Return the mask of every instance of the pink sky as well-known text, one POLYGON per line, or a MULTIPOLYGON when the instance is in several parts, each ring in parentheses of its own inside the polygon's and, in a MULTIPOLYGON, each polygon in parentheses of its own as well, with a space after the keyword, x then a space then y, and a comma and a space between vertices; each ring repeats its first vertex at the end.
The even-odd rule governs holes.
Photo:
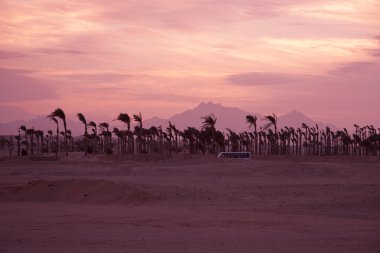
POLYGON ((380 2, 376 0, 371 1, 295 0, 204 0, 200 1, 188 0, 75 1, 43 0, 14 1, 0 0, 0 122, 6 122, 17 118, 24 119, 37 115, 46 115, 59 106, 71 117, 80 111, 90 119, 112 120, 119 112, 136 113, 141 111, 145 119, 152 116, 168 117, 203 102, 211 101, 253 112, 265 114, 274 112, 280 114, 296 109, 317 120, 344 126, 355 123, 380 125, 380 2))

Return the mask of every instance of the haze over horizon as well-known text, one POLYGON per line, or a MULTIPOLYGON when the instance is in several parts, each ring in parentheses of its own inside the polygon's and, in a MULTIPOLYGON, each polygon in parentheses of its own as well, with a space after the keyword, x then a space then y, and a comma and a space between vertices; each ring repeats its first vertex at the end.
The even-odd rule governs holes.
POLYGON ((0 122, 8 122, 17 119, 29 119, 39 115, 46 115, 57 107, 61 107, 69 117, 75 117, 76 112, 82 112, 90 119, 108 121, 114 119, 119 112, 142 113, 145 119, 155 116, 167 118, 204 102, 212 101, 230 107, 237 107, 249 112, 265 114, 275 113, 279 115, 295 110, 302 112, 318 121, 349 127, 355 123, 380 125, 380 2, 373 0, 366 1, 288 0, 279 1, 249 0, 166 1, 158 0, 136 1, 108 1, 106 6, 103 1, 95 0, 83 2, 71 1, 30 0, 26 1, 0 1, 0 122))

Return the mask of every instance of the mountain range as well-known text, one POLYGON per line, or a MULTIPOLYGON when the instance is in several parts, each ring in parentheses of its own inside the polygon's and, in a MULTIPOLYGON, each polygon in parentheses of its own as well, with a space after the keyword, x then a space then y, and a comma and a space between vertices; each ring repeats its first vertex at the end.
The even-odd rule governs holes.
MULTIPOLYGON (((161 126, 165 128, 169 125, 169 121, 179 129, 182 130, 189 126, 199 128, 202 126, 202 121, 201 117, 212 114, 214 114, 217 119, 215 127, 223 132, 227 128, 239 132, 250 130, 249 129, 245 119, 246 115, 253 115, 257 117, 258 128, 266 122, 263 121, 264 115, 257 113, 251 113, 238 108, 227 107, 210 102, 207 103, 202 103, 194 108, 175 115, 167 119, 160 118, 156 116, 143 121, 143 127, 148 128, 151 126, 161 126)), ((7 123, 0 123, 0 134, 3 135, 17 134, 19 126, 24 125, 28 128, 33 128, 45 131, 55 129, 55 124, 44 116, 40 116, 27 121, 19 120, 7 123)), ((324 128, 326 124, 314 121, 303 113, 297 111, 293 111, 288 113, 278 116, 278 127, 280 128, 285 126, 297 128, 301 126, 304 123, 310 126, 314 126, 318 124, 320 128, 324 128)), ((83 135, 84 125, 76 119, 74 120, 68 119, 67 122, 68 127, 72 132, 73 136, 83 135)), ((113 126, 122 127, 119 122, 110 122, 110 127, 112 130, 113 126)), ((332 130, 339 129, 335 125, 327 124, 332 130)), ((59 129, 63 129, 62 124, 59 129)))
MULTIPOLYGON (((172 116, 168 119, 165 119, 157 117, 153 117, 144 121, 144 127, 157 126, 167 127, 169 121, 179 129, 182 130, 189 126, 199 128, 202 126, 202 121, 201 117, 207 115, 214 114, 217 119, 216 124, 216 128, 223 131, 227 128, 238 132, 247 131, 249 128, 245 118, 248 115, 252 115, 257 117, 257 123, 258 127, 263 126, 266 122, 262 120, 264 115, 257 113, 251 113, 238 108, 230 107, 226 107, 219 104, 210 102, 206 103, 202 103, 194 108, 172 116)), ((315 121, 302 113, 294 110, 294 111, 278 116, 278 127, 280 128, 285 126, 297 128, 302 126, 302 122, 310 126, 314 126, 318 123, 318 126, 323 128, 327 126, 334 130, 339 129, 336 126, 315 121)))

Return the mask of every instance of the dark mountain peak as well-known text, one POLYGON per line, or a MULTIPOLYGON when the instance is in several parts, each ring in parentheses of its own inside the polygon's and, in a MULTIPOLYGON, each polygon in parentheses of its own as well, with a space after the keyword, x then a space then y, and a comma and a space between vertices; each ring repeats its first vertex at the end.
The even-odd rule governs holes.
POLYGON ((222 107, 221 104, 214 103, 210 101, 206 103, 204 102, 200 103, 199 105, 194 108, 195 109, 207 109, 220 108, 222 107))
MULTIPOLYGON (((223 116, 223 113, 229 112, 232 113, 244 113, 248 115, 249 113, 244 111, 241 109, 236 107, 232 107, 224 106, 219 103, 214 103, 210 101, 206 103, 204 102, 201 103, 193 109, 187 110, 186 112, 192 111, 197 112, 201 111, 202 112, 207 114, 212 113, 216 115, 223 116)), ((255 115, 259 115, 261 114, 252 113, 255 115)))
POLYGON ((149 119, 153 120, 164 120, 164 119, 157 116, 154 116, 149 119))
POLYGON ((306 116, 305 114, 301 112, 296 110, 292 110, 292 111, 281 116, 287 115, 288 116, 301 116, 305 117, 306 116))

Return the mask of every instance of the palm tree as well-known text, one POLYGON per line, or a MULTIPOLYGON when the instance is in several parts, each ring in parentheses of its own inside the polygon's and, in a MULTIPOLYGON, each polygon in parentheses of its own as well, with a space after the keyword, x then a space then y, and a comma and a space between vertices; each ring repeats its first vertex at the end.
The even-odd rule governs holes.
POLYGON ((5 139, 0 139, 0 146, 2 146, 2 149, 5 150, 5 146, 4 148, 5 144, 8 148, 9 150, 9 157, 12 157, 13 143, 13 138, 11 135, 11 140, 5 139))
POLYGON ((134 114, 133 117, 133 119, 137 122, 138 122, 140 128, 144 127, 143 126, 142 122, 142 118, 141 111, 138 115, 134 114))
POLYGON ((91 135, 88 136, 91 141, 91 147, 88 148, 88 153, 92 153, 96 154, 98 150, 98 145, 99 139, 97 125, 94 121, 90 121, 87 125, 88 127, 92 127, 91 132, 92 132, 91 135))
POLYGON ((71 129, 70 131, 68 128, 67 133, 68 147, 70 152, 73 152, 75 150, 74 145, 74 137, 73 139, 72 134, 71 129))
POLYGON ((34 128, 30 128, 32 129, 27 129, 26 132, 27 137, 29 135, 30 142, 29 145, 30 149, 30 153, 33 157, 34 153, 34 136, 35 132, 34 128))
POLYGON ((175 152, 178 153, 178 139, 179 131, 176 127, 175 124, 173 124, 169 121, 170 134, 172 137, 172 133, 174 133, 174 138, 175 146, 174 144, 175 148, 175 152))
POLYGON ((249 125, 249 127, 250 129, 253 125, 254 127, 254 136, 255 146, 254 146, 255 148, 254 153, 257 154, 257 146, 258 142, 257 137, 257 117, 252 115, 247 115, 246 117, 246 121, 249 125))
POLYGON ((134 114, 133 117, 134 121, 138 122, 138 124, 135 128, 135 132, 137 136, 138 145, 137 146, 137 153, 138 155, 141 151, 142 147, 142 135, 143 129, 142 118, 141 111, 138 115, 134 114))
POLYGON ((277 123, 278 119, 276 115, 276 114, 273 113, 272 115, 268 115, 263 118, 263 120, 265 120, 268 122, 263 126, 264 130, 266 130, 270 127, 273 126, 274 128, 274 132, 277 133, 277 123))
MULTIPOLYGON (((116 119, 114 119, 122 122, 127 125, 127 129, 125 137, 126 136, 128 136, 128 148, 130 153, 133 153, 134 151, 134 146, 133 135, 131 136, 130 128, 131 124, 131 120, 130 116, 126 113, 120 113, 116 119)), ((127 150, 126 145, 127 144, 125 141, 124 145, 125 143, 124 151, 126 151, 127 150)))
POLYGON ((25 138, 25 150, 22 150, 22 155, 27 155, 28 149, 28 141, 26 132, 27 130, 26 126, 22 125, 19 128, 19 132, 20 130, 23 131, 25 138))
POLYGON ((266 120, 267 122, 263 127, 264 130, 268 130, 272 125, 274 129, 274 134, 272 143, 276 144, 275 145, 274 152, 277 153, 278 151, 278 145, 277 140, 278 142, 277 131, 277 127, 278 119, 276 115, 277 114, 272 113, 272 115, 268 115, 263 118, 262 120, 266 120))
POLYGON ((84 126, 84 136, 87 136, 88 132, 87 134, 87 123, 86 119, 83 114, 79 112, 78 114, 77 112, 77 116, 81 123, 82 122, 84 126))
POLYGON ((199 132, 196 128, 192 127, 188 127, 188 128, 184 130, 183 135, 186 140, 190 143, 188 143, 188 147, 190 154, 196 154, 198 153, 197 144, 197 138, 199 134, 199 132))
POLYGON ((211 137, 212 137, 211 141, 212 145, 212 152, 215 153, 216 140, 215 139, 216 130, 215 126, 217 119, 214 114, 211 113, 210 115, 207 115, 200 118, 203 119, 202 126, 202 130, 205 130, 210 129, 211 133, 211 137))
POLYGON ((21 156, 21 132, 19 128, 18 131, 18 136, 16 137, 17 141, 17 152, 18 156, 21 156))
POLYGON ((172 152, 172 145, 173 131, 172 124, 169 120, 169 125, 166 129, 166 136, 168 140, 168 144, 169 154, 173 153, 172 152))
POLYGON ((85 116, 81 113, 77 113, 77 116, 80 121, 84 124, 84 142, 85 156, 87 156, 88 148, 88 127, 87 122, 85 116))
POLYGON ((224 135, 221 131, 217 130, 219 131, 216 131, 215 136, 215 142, 219 148, 217 152, 224 152, 225 150, 225 140, 224 135))
POLYGON ((239 144, 240 136, 230 129, 228 128, 225 129, 229 132, 227 134, 228 146, 228 151, 230 151, 235 152, 239 150, 239 144))
POLYGON ((123 144, 124 135, 123 137, 123 131, 121 131, 116 127, 114 127, 112 132, 118 137, 117 149, 117 153, 120 154, 121 150, 121 147, 123 144))
POLYGON ((305 147, 305 152, 308 156, 310 154, 310 150, 309 146, 311 138, 310 140, 310 127, 304 123, 302 123, 302 128, 306 129, 305 130, 305 134, 304 132, 305 138, 305 142, 303 146, 305 147))
POLYGON ((93 134, 97 135, 98 131, 97 133, 97 124, 93 121, 91 121, 86 125, 93 128, 92 131, 93 134))
POLYGON ((48 118, 56 123, 56 158, 58 158, 59 146, 59 127, 58 120, 53 116, 49 115, 48 118))
POLYGON ((159 136, 159 132, 157 127, 153 126, 152 125, 149 129, 149 133, 150 139, 149 147, 150 153, 157 152, 158 152, 157 142, 156 138, 160 137, 159 136))
POLYGON ((68 156, 68 149, 67 134, 67 130, 66 117, 64 111, 60 108, 56 108, 49 116, 58 118, 62 120, 64 128, 64 143, 66 152, 66 156, 68 156))
POLYGON ((102 131, 101 134, 102 135, 104 140, 103 139, 104 144, 103 146, 104 150, 107 154, 111 154, 112 152, 112 134, 109 130, 109 124, 106 122, 104 122, 99 124, 99 127, 101 130, 102 131))
POLYGON ((52 130, 48 130, 47 139, 47 152, 48 154, 51 150, 52 138, 53 133, 52 130))
POLYGON ((41 130, 37 130, 36 129, 35 134, 37 141, 37 154, 40 155, 38 154, 43 154, 44 144, 44 132, 41 130))

